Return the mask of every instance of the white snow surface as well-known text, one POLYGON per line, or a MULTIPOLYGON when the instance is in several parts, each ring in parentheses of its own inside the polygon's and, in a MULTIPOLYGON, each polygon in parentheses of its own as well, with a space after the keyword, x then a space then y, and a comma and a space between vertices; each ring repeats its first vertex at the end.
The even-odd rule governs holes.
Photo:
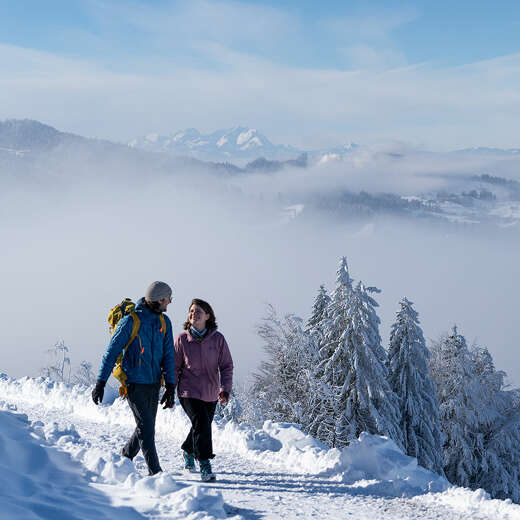
POLYGON ((226 136, 222 136, 217 142, 217 145, 219 148, 226 144, 228 142, 228 138, 226 136))
POLYGON ((334 161, 338 162, 344 159, 343 158, 340 154, 334 153, 324 153, 320 158, 317 163, 321 165, 324 164, 329 163, 334 161))
POLYGON ((202 484, 196 476, 183 473, 180 445, 189 428, 188 421, 179 405, 172 410, 158 409, 156 443, 164 473, 149 478, 144 461, 140 455, 132 462, 118 454, 135 426, 128 405, 107 385, 103 406, 95 406, 90 397, 91 388, 57 383, 41 378, 12 379, 0 374, 0 519, 105 519, 118 517, 128 519, 175 519, 204 520, 224 518, 243 519, 312 518, 401 519, 520 519, 520 507, 508 501, 493 500, 483 491, 453 487, 444 479, 418 466, 416 460, 403 454, 391 440, 366 433, 344 450, 330 449, 304 433, 294 424, 266 422, 261 430, 232 423, 215 423, 213 432, 216 457, 212 462, 218 481, 202 484))
POLYGON ((254 140, 259 143, 260 146, 262 144, 256 135, 256 129, 249 129, 247 130, 242 132, 237 136, 236 143, 239 147, 247 143, 252 140, 254 140))

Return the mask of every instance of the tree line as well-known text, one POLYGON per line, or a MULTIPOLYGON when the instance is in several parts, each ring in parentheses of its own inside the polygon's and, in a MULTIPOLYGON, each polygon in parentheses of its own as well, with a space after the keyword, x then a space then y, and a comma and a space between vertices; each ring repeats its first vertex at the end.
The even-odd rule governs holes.
POLYGON ((374 296, 381 291, 351 279, 346 257, 339 262, 334 290, 330 295, 324 286, 320 287, 307 322, 292 314, 279 318, 271 306, 258 328, 267 356, 249 389, 241 394, 231 414, 259 424, 265 417, 274 421, 298 423, 304 431, 331 447, 344 448, 363 431, 389 437, 422 466, 444 476, 453 484, 474 489, 483 488, 493 497, 520 502, 520 390, 505 388, 505 373, 496 369, 488 348, 476 345, 469 347, 456 326, 427 347, 416 310, 407 298, 402 298, 390 335, 388 347, 383 348, 374 296))

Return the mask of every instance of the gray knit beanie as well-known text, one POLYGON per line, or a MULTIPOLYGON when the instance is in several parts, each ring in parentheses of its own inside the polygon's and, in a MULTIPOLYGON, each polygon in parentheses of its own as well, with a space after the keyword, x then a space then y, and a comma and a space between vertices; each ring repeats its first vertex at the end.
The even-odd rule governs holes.
POLYGON ((164 282, 159 281, 155 281, 148 287, 145 293, 145 297, 146 301, 151 302, 156 302, 161 300, 172 296, 172 290, 169 285, 164 282))

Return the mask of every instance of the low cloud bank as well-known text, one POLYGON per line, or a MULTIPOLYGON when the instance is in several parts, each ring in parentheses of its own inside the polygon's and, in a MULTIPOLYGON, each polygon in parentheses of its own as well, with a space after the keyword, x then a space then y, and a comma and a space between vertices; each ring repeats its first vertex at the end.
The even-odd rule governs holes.
POLYGON ((140 298, 149 282, 163 278, 174 287, 174 301, 168 310, 179 333, 191 298, 202 297, 213 303, 221 330, 228 338, 235 360, 239 378, 246 378, 264 356, 255 328, 270 302, 282 312, 292 312, 306 318, 321 282, 332 290, 337 259, 346 254, 354 277, 381 288, 380 302, 381 332, 385 343, 400 299, 405 296, 415 302, 427 338, 434 338, 457 322, 463 334, 489 347, 500 369, 505 367, 518 385, 516 350, 520 337, 515 324, 514 295, 520 288, 515 266, 519 251, 514 230, 490 233, 476 228, 379 214, 360 217, 320 211, 300 202, 320 195, 324 200, 341 190, 414 194, 431 190, 463 188, 466 175, 487 171, 492 161, 504 169, 491 172, 500 175, 512 168, 513 160, 487 158, 479 170, 472 160, 438 158, 426 163, 424 157, 392 157, 378 153, 358 164, 354 155, 342 163, 256 175, 234 175, 202 171, 187 164, 149 171, 141 164, 128 171, 115 160, 108 163, 91 157, 83 163, 73 157, 55 169, 34 167, 29 176, 3 178, 1 234, 4 245, 2 282, 5 292, 0 308, 6 322, 1 339, 5 370, 12 375, 36 374, 46 362, 45 350, 64 338, 75 364, 86 358, 97 368, 108 339, 107 310, 124 297, 140 298))

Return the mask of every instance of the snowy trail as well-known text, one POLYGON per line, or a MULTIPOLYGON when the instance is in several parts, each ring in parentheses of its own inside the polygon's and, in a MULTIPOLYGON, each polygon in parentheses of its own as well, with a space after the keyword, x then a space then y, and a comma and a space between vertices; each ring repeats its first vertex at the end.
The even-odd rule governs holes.
MULTIPOLYGON (((219 479, 213 483, 201 484, 197 475, 187 475, 182 470, 183 463, 179 446, 188 430, 188 423, 180 409, 171 412, 160 409, 158 414, 157 445, 160 461, 165 473, 192 493, 206 493, 198 497, 198 507, 203 509, 207 494, 223 495, 225 516, 254 520, 259 519, 299 518, 303 519, 330 518, 354 518, 362 520, 393 519, 472 519, 477 520, 520 519, 520 507, 501 501, 487 499, 482 493, 452 488, 439 493, 423 493, 405 498, 396 493, 394 484, 370 479, 360 479, 346 482, 337 475, 309 474, 298 470, 299 462, 293 459, 289 460, 293 467, 286 467, 268 451, 246 449, 237 442, 236 433, 223 429, 215 430, 215 450, 217 454, 213 464, 219 479)), ((89 402, 88 392, 75 389, 67 395, 68 389, 63 385, 49 388, 36 380, 4 380, 0 382, 1 398, 10 408, 26 414, 31 422, 47 432, 46 439, 84 463, 91 473, 91 485, 107 495, 115 506, 133 506, 144 518, 169 518, 177 502, 168 505, 167 493, 172 490, 166 488, 154 497, 135 497, 135 487, 127 488, 121 484, 130 470, 145 477, 147 469, 141 456, 136 457, 133 468, 126 468, 122 476, 112 481, 107 476, 112 471, 120 471, 118 464, 130 462, 117 455, 133 430, 133 419, 125 403, 116 400, 113 405, 97 408, 89 402), (102 457, 113 461, 113 465, 103 462, 102 457)), ((216 518, 192 511, 184 516, 191 519, 216 518)))

